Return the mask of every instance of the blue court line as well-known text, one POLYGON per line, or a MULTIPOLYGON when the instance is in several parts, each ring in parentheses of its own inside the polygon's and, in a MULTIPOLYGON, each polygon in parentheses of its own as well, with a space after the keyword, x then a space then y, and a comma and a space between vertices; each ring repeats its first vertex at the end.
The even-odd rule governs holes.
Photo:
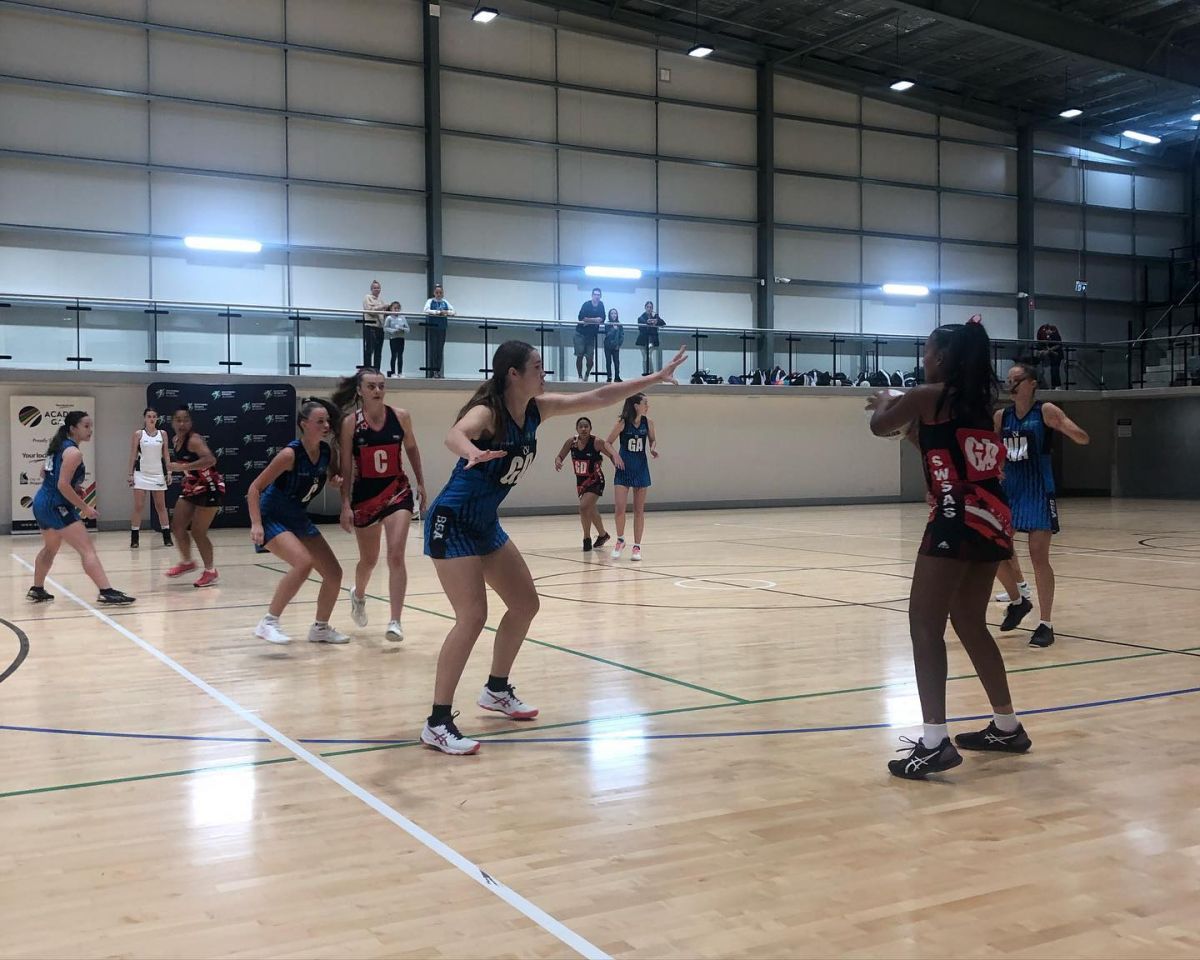
MULTIPOLYGON (((637 741, 715 739, 741 737, 843 732, 882 729, 907 729, 917 724, 865 723, 857 724, 760 730, 720 731, 701 733, 647 734, 620 734, 574 737, 487 737, 487 743, 541 743, 560 744, 614 741, 637 741)), ((0 730, 139 739, 248 743, 270 743, 266 738, 218 737, 125 733, 0 725, 0 730)), ((1200 692, 1198 686, 1129 696, 1024 710, 1018 711, 1021 717, 1065 712, 1161 699, 1200 692)), ((416 743, 411 739, 351 739, 305 738, 297 742, 321 745, 358 745, 362 744, 399 745, 416 743)), ((992 713, 947 718, 947 723, 990 720, 992 713)))

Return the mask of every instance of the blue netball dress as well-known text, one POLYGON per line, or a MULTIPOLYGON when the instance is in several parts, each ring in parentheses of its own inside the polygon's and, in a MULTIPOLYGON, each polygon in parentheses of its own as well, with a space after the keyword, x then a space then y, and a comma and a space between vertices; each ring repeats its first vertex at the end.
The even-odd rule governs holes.
POLYGON ((649 420, 644 416, 639 424, 626 420, 618 439, 620 453, 625 467, 616 469, 614 476, 614 484, 634 488, 645 488, 651 486, 651 482, 648 459, 649 433, 649 420))
POLYGON ((318 537, 319 532, 307 513, 306 506, 322 489, 327 479, 331 458, 331 447, 326 443, 321 441, 317 461, 311 461, 300 440, 293 440, 287 446, 295 452, 293 468, 279 475, 261 496, 260 507, 263 530, 263 546, 256 545, 256 553, 265 552, 265 544, 281 533, 290 532, 300 538, 318 537))
MULTIPOLYGON (((44 468, 42 485, 34 497, 32 507, 35 519, 40 529, 62 529, 71 524, 80 520, 79 510, 61 494, 58 487, 63 457, 67 449, 78 446, 73 440, 66 439, 60 449, 48 458, 44 468)), ((86 471, 82 461, 76 470, 71 482, 71 487, 78 487, 84 480, 86 471)))
POLYGON ((435 559, 449 559, 490 554, 507 543, 509 538, 498 522, 498 508, 513 487, 534 461, 537 447, 536 434, 541 418, 536 400, 531 400, 526 408, 524 422, 518 425, 505 409, 498 434, 485 442, 477 440, 475 444, 480 450, 504 450, 505 456, 467 469, 465 459, 459 459, 447 484, 431 503, 424 522, 424 553, 435 559))
POLYGON ((1023 418, 1017 416, 1015 407, 1008 407, 1003 414, 1001 432, 1006 448, 1006 464, 1004 474, 1004 488, 1011 507, 1013 528, 1023 532, 1046 530, 1056 534, 1060 529, 1055 494, 1055 487, 1049 445, 1050 428, 1046 426, 1042 413, 1042 402, 1037 400, 1023 418))

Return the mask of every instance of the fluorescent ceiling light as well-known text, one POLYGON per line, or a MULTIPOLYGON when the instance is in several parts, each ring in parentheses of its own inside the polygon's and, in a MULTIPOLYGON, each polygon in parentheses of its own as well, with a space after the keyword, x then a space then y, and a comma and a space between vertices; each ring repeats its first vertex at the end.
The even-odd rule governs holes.
POLYGON ((1070 108, 1064 110, 1059 113, 1059 117, 1066 119, 1072 119, 1082 115, 1082 110, 1075 108, 1070 108))
POLYGON ((924 285, 916 284, 894 283, 884 283, 881 288, 882 292, 887 295, 892 296, 923 297, 929 295, 929 288, 924 285))
POLYGON ((890 89, 894 91, 901 92, 907 91, 915 86, 915 82, 907 79, 901 79, 894 82, 890 85, 890 89))
POLYGON ((1127 130, 1123 132, 1122 136, 1140 142, 1155 145, 1161 143, 1161 138, 1131 130, 1127 130))
POLYGON ((248 253, 257 253, 261 251, 263 244, 254 240, 197 236, 188 236, 184 238, 184 245, 191 249, 210 251, 248 253))
POLYGON ((474 22, 481 23, 488 23, 495 19, 498 15, 498 10, 492 8, 484 7, 476 9, 471 18, 474 22))
POLYGON ((688 56, 696 58, 705 58, 709 56, 714 52, 714 48, 703 44, 697 44, 688 51, 688 56))
POLYGON ((584 268, 585 275, 596 278, 623 279, 635 280, 642 278, 642 270, 635 268, 603 266, 593 266, 589 265, 584 268))

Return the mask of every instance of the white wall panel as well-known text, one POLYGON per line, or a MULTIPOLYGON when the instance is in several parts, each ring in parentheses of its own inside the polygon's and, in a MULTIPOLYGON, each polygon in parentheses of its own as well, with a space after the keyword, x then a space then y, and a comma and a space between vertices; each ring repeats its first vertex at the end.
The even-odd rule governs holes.
MULTIPOLYGON (((417 268, 410 271, 293 265, 291 271, 292 303, 301 308, 333 310, 358 310, 373 280, 379 280, 382 288, 381 295, 389 302, 399 300, 404 310, 419 310, 430 293, 425 292, 425 274, 417 268)), ((456 298, 450 295, 457 311, 462 309, 456 298)))
POLYGON ((584 266, 589 264, 634 267, 650 273, 655 267, 655 222, 648 218, 635 218, 565 211, 560 214, 560 261, 565 264, 584 266))
POLYGON ((155 173, 151 175, 152 194, 151 233, 173 237, 193 235, 248 238, 271 244, 286 242, 284 187, 281 183, 231 180, 197 176, 155 173))
POLYGON ((754 108, 756 101, 756 75, 753 69, 715 61, 702 60, 673 52, 663 51, 659 53, 658 66, 670 70, 671 78, 669 82, 659 82, 657 91, 660 96, 710 103, 754 108))
POLYGON ((776 329, 796 331, 817 331, 856 332, 859 328, 859 300, 842 297, 802 296, 776 293, 774 303, 776 329))
POLYGON ((1127 209, 1132 207, 1132 175, 1113 171, 1088 169, 1085 173, 1086 197, 1087 203, 1116 207, 1127 209))
POLYGON ((775 80, 775 107, 778 112, 825 119, 857 122, 859 118, 859 97, 853 93, 836 90, 777 73, 775 80))
POLYGON ((778 167, 825 173, 859 175, 859 132, 855 129, 822 124, 776 119, 775 124, 775 160, 778 167))
POLYGON ((420 68, 297 52, 290 52, 287 60, 288 72, 287 95, 289 108, 301 111, 401 123, 423 123, 423 92, 420 68))
POLYGON ((444 245, 447 256, 454 256, 505 261, 553 263, 555 259, 555 213, 551 210, 482 204, 463 201, 446 201, 444 208, 444 245))
POLYGON ((407 59, 420 59, 422 46, 421 4, 415 0, 337 0, 336 4, 325 0, 287 0, 287 21, 288 39, 292 42, 407 59))
POLYGON ((756 220, 756 174, 751 171, 662 162, 659 169, 659 186, 660 208, 662 212, 756 220))
POLYGON ((1135 265, 1127 260, 1110 259, 1096 254, 1089 254, 1087 264, 1088 296, 1098 298, 1128 300, 1134 299, 1134 277, 1135 265))
POLYGON ((284 107, 284 57, 282 49, 225 42, 151 31, 149 44, 151 88, 153 92, 194 98, 277 108, 284 107))
MULTIPOLYGON (((925 337, 936 325, 935 305, 929 301, 905 303, 868 298, 863 301, 863 330, 867 332, 902 336, 925 337)), ((913 360, 904 364, 903 369, 908 372, 915 363, 915 348, 913 360)), ((897 349, 889 343, 889 355, 898 355, 892 352, 897 349)))
MULTIPOLYGON (((665 360, 686 341, 681 331, 671 328, 689 326, 734 329, 744 329, 752 327, 754 300, 753 294, 743 291, 721 290, 702 290, 663 288, 660 292, 659 312, 669 325, 659 334, 665 360)), ((740 374, 740 359, 737 368, 740 374)))
POLYGON ((19 295, 56 295, 86 297, 143 299, 149 297, 149 269, 147 255, 102 253, 80 250, 49 249, 23 246, 0 246, 0 261, 3 265, 4 292, 19 295))
POLYGON ((1076 296, 1074 285, 1077 279, 1081 279, 1081 269, 1078 256, 1070 253, 1049 253, 1040 251, 1035 254, 1035 291, 1040 294, 1051 294, 1061 296, 1076 296))
POLYGON ((153 101, 150 105, 150 123, 151 161, 160 164, 282 176, 285 171, 285 135, 283 118, 257 115, 246 112, 197 107, 153 101))
POLYGON ((1034 210, 1034 242, 1036 246, 1042 246, 1081 249, 1083 237, 1081 208, 1056 205, 1036 204, 1034 210))
POLYGON ((943 236, 950 237, 1016 243, 1017 200, 998 199, 946 193, 941 195, 942 222, 941 227, 943 236))
POLYGON ((944 117, 941 120, 941 135, 949 137, 955 137, 1016 146, 1016 135, 1010 131, 997 130, 944 117))
POLYGON ((668 155, 750 164, 756 163, 756 122, 754 117, 742 114, 662 103, 659 107, 659 152, 668 155))
POLYGON ((18 13, 10 9, 0 9, 0 61, 4 73, 133 90, 144 90, 146 78, 146 43, 144 31, 35 14, 18 13))
POLYGON ((0 221, 16 224, 145 233, 148 225, 147 205, 148 197, 146 174, 140 171, 0 158, 0 221))
POLYGON ((814 226, 828 226, 855 229, 859 228, 859 184, 854 182, 780 175, 775 178, 775 216, 782 222, 814 226))
POLYGON ((937 142, 934 140, 863 131, 863 176, 932 185, 937 183, 937 142))
POLYGON ((422 188, 424 181, 423 137, 421 133, 315 121, 290 121, 288 145, 290 157, 290 175, 297 178, 386 186, 422 188))
POLYGON ((546 281, 475 277, 448 274, 443 280, 447 298, 459 314, 503 318, 528 318, 536 320, 553 320, 555 316, 555 284, 546 281))
POLYGON ((1015 308, 998 306, 994 303, 969 302, 956 299, 947 299, 942 301, 940 313, 941 324, 960 323, 966 322, 973 315, 980 315, 989 337, 993 339, 1014 339, 1017 335, 1017 312, 1015 308))
POLYGON ((447 193, 465 193, 516 199, 554 202, 555 198, 555 175, 556 153, 551 147, 531 147, 448 136, 442 141, 442 166, 443 188, 447 193))
POLYGON ((860 252, 860 238, 856 235, 814 233, 797 231, 776 230, 775 269, 777 274, 795 279, 804 279, 828 282, 859 282, 860 252))
POLYGON ((155 299, 191 302, 223 302, 229 304, 272 306, 285 302, 287 293, 285 273, 283 264, 266 262, 253 258, 245 258, 235 264, 214 254, 189 251, 187 256, 157 256, 152 259, 155 299))
POLYGON ((52 7, 92 14, 104 15, 130 19, 141 19, 145 10, 145 0, 34 0, 28 5, 42 7, 52 7))
POLYGON ((863 283, 875 286, 890 282, 925 284, 932 289, 937 286, 937 244, 927 242, 865 237, 863 241, 863 283))
POLYGON ((564 203, 651 212, 655 210, 655 162, 651 160, 619 157, 575 151, 559 151, 559 200, 564 203))
POLYGON ((417 196, 391 195, 345 189, 292 186, 288 193, 290 206, 289 229, 292 243, 297 245, 413 253, 425 253, 424 198, 417 196))
POLYGON ((865 230, 936 236, 938 231, 938 196, 934 191, 909 189, 871 184, 863 184, 863 226, 865 230))
POLYGON ((452 65, 513 75, 553 80, 555 71, 554 31, 551 26, 501 17, 485 26, 471 22, 471 9, 443 5, 441 9, 440 52, 442 65, 452 65))
POLYGON ((1088 251, 1128 254, 1132 252, 1132 235, 1133 223, 1131 215, 1111 211, 1091 209, 1087 211, 1086 222, 1086 244, 1088 251))
MULTIPOLYGON (((1091 342, 1125 340, 1129 338, 1129 324, 1131 320, 1137 322, 1136 313, 1133 308, 1098 304, 1088 304, 1086 315, 1086 339, 1091 342)), ((1094 362, 1093 367, 1098 368, 1099 364, 1094 362)))
POLYGON ((928 112, 905 107, 887 102, 864 97, 862 104, 862 121, 864 125, 924 133, 937 133, 937 115, 928 112))
POLYGON ((754 272, 755 248, 755 232, 753 228, 690 223, 667 222, 660 223, 659 244, 660 270, 664 272, 685 273, 708 273, 735 276, 752 276, 754 272))
POLYGON ((559 30, 558 67, 560 81, 600 88, 650 94, 655 93, 655 53, 653 49, 606 38, 559 30))
POLYGON ((1185 178, 1183 174, 1171 171, 1146 170, 1136 175, 1135 180, 1136 205, 1139 210, 1146 210, 1181 213, 1186 212, 1185 187, 1185 178))
MULTIPOLYGON (((274 40, 283 40, 284 18, 284 0, 256 0, 249 2, 242 0, 205 0, 201 4, 191 0, 146 0, 149 22, 182 26, 234 35, 274 40)), ((134 17, 140 19, 144 11, 139 11, 134 17)))
POLYGON ((0 84, 0 144, 6 148, 145 162, 147 147, 146 102, 38 89, 10 84, 0 84))
POLYGON ((985 191, 1015 194, 1017 189, 1016 176, 1016 155, 1015 151, 948 142, 941 142, 941 183, 946 186, 985 191))
POLYGON ((1186 243, 1185 223, 1182 219, 1170 217, 1157 217, 1143 213, 1138 215, 1137 220, 1136 251, 1137 255, 1165 257, 1170 255, 1171 248, 1182 246, 1186 243))
POLYGON ((941 284, 943 288, 949 289, 997 292, 1016 292, 1017 258, 1015 250, 968 246, 946 243, 942 246, 942 269, 941 284))
POLYGON ((463 130, 553 141, 555 130, 555 90, 549 87, 464 75, 443 71, 441 81, 443 127, 447 130, 463 130))
POLYGON ((1034 193, 1035 197, 1073 202, 1079 202, 1082 194, 1082 169, 1078 166, 1072 166, 1070 159, 1054 156, 1034 155, 1034 193))
POLYGON ((650 153, 654 153, 655 135, 655 108, 653 102, 560 89, 558 93, 559 113, 558 126, 560 142, 650 153))

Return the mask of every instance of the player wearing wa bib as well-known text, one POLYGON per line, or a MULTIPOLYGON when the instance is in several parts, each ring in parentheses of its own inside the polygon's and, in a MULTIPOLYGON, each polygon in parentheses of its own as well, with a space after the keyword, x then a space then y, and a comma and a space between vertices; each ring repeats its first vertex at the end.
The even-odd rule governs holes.
POLYGON ((450 559, 469 556, 484 556, 501 548, 510 539, 498 522, 498 507, 534 460, 537 449, 536 433, 541 421, 537 400, 532 398, 526 407, 524 421, 518 425, 505 409, 499 435, 474 441, 480 450, 502 450, 505 456, 467 468, 467 460, 459 459, 446 486, 433 501, 425 521, 425 554, 435 559, 450 559))
POLYGON ((1059 521, 1049 443, 1049 429, 1042 415, 1042 401, 1036 401, 1022 418, 1013 405, 1004 410, 1001 429, 1007 458, 1004 474, 1004 488, 1012 508, 1013 528, 1019 531, 1048 530, 1053 534, 1059 532, 1059 521))

